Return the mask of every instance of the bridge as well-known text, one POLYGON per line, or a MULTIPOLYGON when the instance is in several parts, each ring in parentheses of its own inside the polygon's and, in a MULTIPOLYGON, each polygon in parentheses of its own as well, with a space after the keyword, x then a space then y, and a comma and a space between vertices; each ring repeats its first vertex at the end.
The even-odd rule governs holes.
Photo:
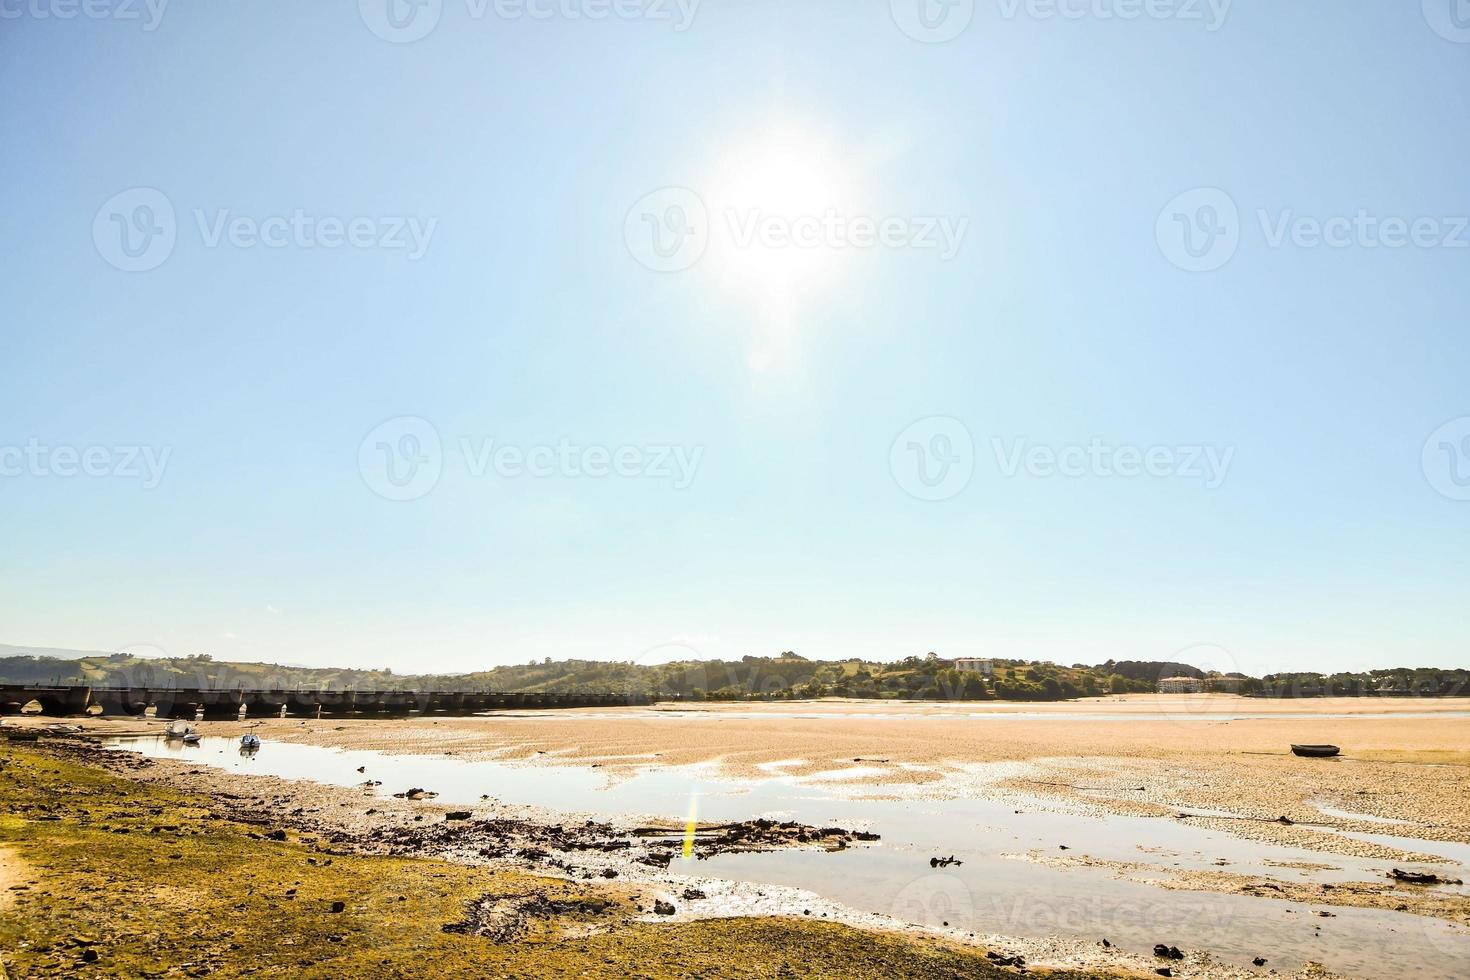
POLYGON ((633 693, 518 693, 379 690, 228 689, 17 685, 0 685, 0 714, 139 716, 182 719, 234 720, 243 717, 349 718, 402 717, 413 715, 465 716, 496 710, 614 707, 651 703, 649 697, 633 693))

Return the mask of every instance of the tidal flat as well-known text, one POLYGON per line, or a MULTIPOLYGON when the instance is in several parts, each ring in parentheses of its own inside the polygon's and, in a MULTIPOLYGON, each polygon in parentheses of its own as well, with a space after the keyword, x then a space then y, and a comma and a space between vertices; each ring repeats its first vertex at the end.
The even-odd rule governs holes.
MULTIPOLYGON (((1146 696, 1051 705, 833 702, 756 705, 688 705, 378 721, 270 721, 254 727, 266 743, 256 755, 234 751, 239 725, 209 722, 197 747, 164 741, 149 723, 90 721, 76 744, 24 751, 68 752, 67 764, 97 767, 138 792, 180 793, 243 827, 246 841, 325 848, 334 860, 418 861, 488 875, 529 876, 595 899, 520 888, 529 905, 493 889, 462 899, 458 927, 491 944, 516 946, 645 930, 841 927, 853 943, 894 942, 965 976, 968 969, 1120 975, 1225 976, 1459 976, 1470 952, 1470 865, 1470 831, 1466 828, 1470 719, 1462 701, 1296 701, 1146 696), (1293 740, 1341 743, 1340 759, 1298 759, 1285 751, 1293 740), (1394 879, 1395 869, 1439 877, 1433 886, 1394 879)), ((732 962, 675 965, 667 975, 780 975, 783 953, 754 944, 732 962)), ((790 975, 862 975, 860 965, 800 959, 790 975)))

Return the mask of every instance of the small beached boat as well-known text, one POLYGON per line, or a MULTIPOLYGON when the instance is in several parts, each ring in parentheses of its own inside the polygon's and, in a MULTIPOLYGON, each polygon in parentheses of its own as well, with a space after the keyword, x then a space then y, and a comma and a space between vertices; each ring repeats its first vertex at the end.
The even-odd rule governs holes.
POLYGON ((252 750, 260 748, 261 743, 259 737, 254 734, 246 734, 241 737, 240 744, 242 749, 252 750))
POLYGON ((1339 754, 1340 749, 1337 745, 1323 744, 1291 744, 1291 750, 1294 755, 1304 757, 1331 757, 1339 754))
POLYGON ((182 739, 193 732, 193 727, 185 722, 179 721, 172 721, 166 726, 164 734, 167 739, 182 739))
POLYGON ((202 736, 196 732, 190 732, 182 737, 183 743, 198 745, 202 736))

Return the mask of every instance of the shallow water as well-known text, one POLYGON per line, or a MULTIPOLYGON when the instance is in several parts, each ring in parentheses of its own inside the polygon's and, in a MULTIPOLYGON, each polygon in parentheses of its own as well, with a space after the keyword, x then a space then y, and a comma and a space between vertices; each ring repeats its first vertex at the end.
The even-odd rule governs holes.
MULTIPOLYGON (((933 801, 852 798, 852 788, 869 774, 860 766, 800 779, 784 774, 782 764, 767 764, 768 779, 719 779, 710 767, 654 767, 628 777, 585 766, 519 764, 349 750, 268 741, 257 754, 241 755, 234 739, 207 737, 196 747, 156 738, 113 740, 111 747, 226 769, 350 787, 380 779, 372 794, 385 796, 419 786, 438 792, 438 803, 476 805, 484 795, 509 803, 567 811, 685 819, 694 799, 699 819, 720 821, 765 816, 875 830, 883 836, 879 845, 834 853, 799 851, 726 855, 673 865, 674 872, 796 887, 856 909, 968 932, 1028 937, 1071 936, 1147 953, 1155 942, 1210 950, 1227 962, 1245 966, 1258 954, 1278 970, 1316 961, 1342 974, 1385 978, 1403 976, 1403 964, 1413 964, 1416 977, 1461 977, 1470 958, 1470 930, 1407 913, 1334 907, 1332 918, 1318 917, 1316 907, 1262 898, 1162 889, 1146 883, 1120 880, 1105 868, 1054 868, 1023 857, 1029 853, 1142 862, 1166 869, 1233 871, 1283 879, 1335 882, 1383 877, 1388 864, 1251 841, 1174 820, 1045 812, 1019 802, 975 798, 933 801), (929 858, 953 854, 965 863, 943 869, 930 868, 929 858), (1276 867, 1267 861, 1327 864, 1327 871, 1276 867)), ((1470 878, 1470 848, 1380 835, 1351 835, 1445 855, 1443 864, 1414 866, 1470 878)))

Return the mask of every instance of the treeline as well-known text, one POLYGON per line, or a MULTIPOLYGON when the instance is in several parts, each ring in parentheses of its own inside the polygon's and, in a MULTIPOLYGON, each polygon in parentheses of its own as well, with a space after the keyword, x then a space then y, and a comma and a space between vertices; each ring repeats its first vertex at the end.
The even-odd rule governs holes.
POLYGON ((1307 672, 1274 674, 1258 679, 1239 674, 1211 675, 1191 665, 1164 661, 1111 661, 1094 666, 1008 660, 989 661, 989 673, 957 670, 955 662, 930 653, 888 662, 855 659, 836 661, 810 660, 789 651, 776 656, 648 664, 623 661, 545 660, 469 673, 396 675, 391 670, 297 667, 263 663, 217 662, 207 655, 172 658, 139 658, 123 653, 66 659, 39 655, 0 656, 0 683, 83 684, 100 687, 251 689, 491 691, 513 693, 623 693, 640 698, 692 700, 772 700, 835 697, 886 699, 1049 701, 1114 694, 1153 692, 1162 677, 1186 676, 1203 679, 1212 689, 1268 697, 1383 696, 1470 696, 1470 671, 1410 668, 1327 674, 1307 672))
POLYGON ((176 658, 139 658, 124 654, 64 659, 42 656, 0 657, 0 683, 85 684, 97 687, 212 688, 288 688, 322 690, 420 690, 579 693, 619 692, 658 699, 703 700, 769 700, 835 697, 894 699, 1046 701, 1153 690, 1153 683, 1083 666, 1065 667, 1043 662, 993 661, 991 674, 957 670, 953 662, 931 653, 894 662, 810 660, 789 651, 773 657, 745 656, 738 660, 685 661, 651 665, 622 661, 544 660, 522 665, 505 665, 474 673, 397 675, 388 670, 295 667, 270 664, 218 662, 206 655, 176 658))
POLYGON ((1470 669, 1395 668, 1360 672, 1343 672, 1328 674, 1309 672, 1270 674, 1253 683, 1246 693, 1267 697, 1290 698, 1300 697, 1439 696, 1443 697, 1470 696, 1470 669))

